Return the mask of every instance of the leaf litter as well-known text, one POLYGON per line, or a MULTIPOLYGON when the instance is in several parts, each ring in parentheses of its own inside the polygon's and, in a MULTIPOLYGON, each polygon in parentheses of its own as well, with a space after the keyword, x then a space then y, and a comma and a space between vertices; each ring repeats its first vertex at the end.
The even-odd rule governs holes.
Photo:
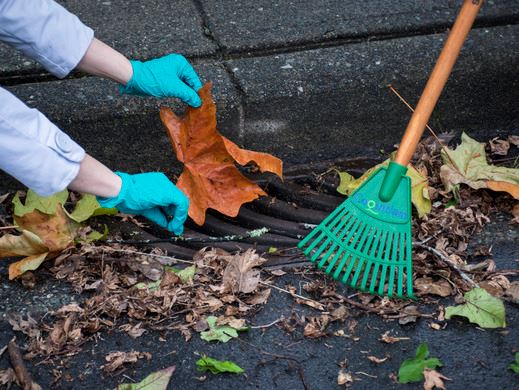
MULTIPOLYGON (((50 269, 56 278, 70 282, 77 293, 88 292, 92 295, 79 305, 65 307, 52 313, 42 323, 29 317, 14 316, 9 320, 14 329, 28 335, 27 358, 39 357, 48 360, 58 356, 71 356, 78 353, 85 342, 102 330, 117 327, 133 338, 140 337, 147 329, 180 331, 187 341, 192 337, 192 332, 202 333, 211 329, 212 317, 217 318, 216 327, 229 327, 234 330, 246 326, 245 318, 267 302, 273 287, 272 280, 262 281, 258 266, 265 260, 253 251, 232 254, 217 248, 205 248, 195 255, 191 266, 181 269, 169 268, 132 248, 115 244, 107 246, 84 243, 79 247, 67 247, 51 259, 54 264, 50 269), (92 260, 102 259, 102 267, 92 267, 92 260)), ((482 229, 489 220, 489 215, 498 210, 513 211, 514 203, 508 195, 489 193, 455 185, 451 191, 444 191, 439 172, 444 163, 440 156, 440 146, 430 138, 422 141, 415 156, 415 168, 427 178, 427 192, 432 208, 420 218, 414 218, 413 232, 415 241, 426 245, 415 247, 413 257, 416 270, 414 284, 417 292, 427 303, 432 296, 446 297, 453 296, 462 304, 462 294, 472 289, 461 276, 460 271, 467 273, 472 281, 487 289, 493 288, 496 296, 517 299, 517 284, 498 272, 490 258, 478 264, 468 264, 467 248, 471 237, 482 229), (438 256, 428 248, 432 248, 443 256, 438 256)), ((285 292, 293 296, 296 303, 308 306, 322 313, 317 315, 303 316, 293 312, 291 316, 273 322, 290 333, 300 327, 307 338, 329 337, 333 335, 359 340, 354 334, 356 321, 350 318, 350 306, 404 323, 433 315, 421 313, 407 302, 360 294, 354 299, 341 296, 334 281, 320 279, 315 281, 305 282, 302 287, 308 298, 302 299, 293 286, 286 286, 285 292), (333 322, 346 324, 346 328, 332 334, 326 329, 333 322)), ((409 339, 391 336, 387 332, 381 338, 382 342, 393 343, 409 339)), ((436 314, 439 321, 445 320, 441 306, 436 314)), ((306 276, 318 275, 317 271, 304 271, 306 276)), ((491 250, 483 248, 481 254, 491 256, 491 250)), ((150 254, 163 255, 160 250, 154 249, 150 254)), ((271 273, 271 278, 285 273, 271 273)))

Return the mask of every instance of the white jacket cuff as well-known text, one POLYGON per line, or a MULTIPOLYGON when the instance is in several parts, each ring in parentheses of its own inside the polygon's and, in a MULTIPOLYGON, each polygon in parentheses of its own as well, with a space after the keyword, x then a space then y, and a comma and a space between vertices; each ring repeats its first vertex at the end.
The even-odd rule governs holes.
POLYGON ((0 168, 40 195, 46 196, 65 189, 78 174, 81 162, 85 156, 85 150, 58 128, 46 117, 36 109, 31 109, 5 89, 0 88, 0 168))

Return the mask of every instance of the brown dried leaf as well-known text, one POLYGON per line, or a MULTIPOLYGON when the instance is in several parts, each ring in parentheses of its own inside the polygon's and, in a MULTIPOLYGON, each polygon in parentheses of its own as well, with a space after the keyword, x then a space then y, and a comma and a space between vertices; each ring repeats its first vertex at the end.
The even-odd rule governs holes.
POLYGON ((436 386, 436 388, 446 390, 443 380, 450 380, 450 379, 444 376, 435 370, 427 368, 425 368, 423 374, 425 379, 424 386, 424 390, 433 390, 436 386))
POLYGON ((506 140, 499 140, 497 137, 489 141, 490 146, 492 154, 498 155, 505 156, 507 155, 510 147, 510 142, 506 140))
POLYGON ((190 201, 189 215, 198 225, 203 225, 205 218, 205 212, 209 207, 229 216, 236 216, 242 204, 253 200, 266 193, 261 188, 241 174, 235 166, 235 162, 242 165, 252 162, 256 163, 262 172, 267 171, 282 176, 282 161, 268 154, 255 152, 242 149, 220 134, 216 128, 216 107, 211 95, 212 83, 207 83, 198 92, 202 100, 202 106, 197 109, 189 107, 184 117, 180 118, 175 115, 171 109, 163 107, 160 113, 161 119, 166 128, 178 160, 184 163, 184 169, 177 183, 178 187, 186 194, 190 201))
POLYGON ((353 378, 351 374, 351 373, 344 371, 346 370, 341 369, 338 373, 337 382, 338 385, 349 385, 347 384, 353 383, 353 378))
POLYGON ((249 305, 253 305, 266 304, 268 299, 269 298, 271 293, 271 289, 267 288, 258 292, 249 298, 244 301, 249 305))
POLYGON ((236 293, 240 292, 245 293, 251 293, 255 291, 260 280, 260 270, 253 268, 264 263, 267 260, 256 254, 254 249, 249 249, 243 253, 238 253, 232 257, 224 272, 223 276, 222 293, 231 292, 236 293))
POLYGON ((410 338, 408 337, 394 337, 389 335, 390 331, 387 331, 383 334, 382 334, 380 339, 379 340, 385 343, 391 344, 394 343, 406 340, 410 340, 410 338))
POLYGON ((308 317, 308 322, 304 329, 304 336, 311 338, 318 338, 323 337, 328 335, 325 330, 330 321, 330 317, 327 315, 322 315, 318 317, 308 317))
POLYGON ((451 285, 444 279, 440 279, 435 281, 430 277, 422 277, 424 278, 419 278, 414 281, 414 286, 417 290, 418 293, 423 295, 426 294, 438 295, 442 297, 450 296, 453 292, 451 285))
POLYGON ((383 363, 388 360, 389 356, 386 355, 384 358, 378 358, 375 356, 367 356, 368 360, 369 360, 377 364, 379 364, 383 363))
POLYGON ((143 335, 143 334, 146 330, 142 327, 142 322, 140 322, 135 325, 127 324, 125 324, 119 327, 119 329, 126 332, 131 338, 135 339, 143 335))
POLYGON ((150 360, 152 356, 150 352, 143 352, 131 351, 129 352, 113 352, 107 355, 105 359, 108 363, 100 367, 106 372, 109 373, 116 371, 119 368, 126 363, 132 363, 136 362, 140 359, 144 359, 150 360))
POLYGON ((0 385, 5 385, 7 389, 11 388, 12 384, 16 384, 16 385, 20 386, 20 384, 14 370, 12 368, 8 368, 4 370, 0 370, 0 385))
POLYGON ((519 303, 519 281, 513 281, 515 282, 511 282, 509 287, 506 289, 505 294, 507 296, 517 303, 519 303))

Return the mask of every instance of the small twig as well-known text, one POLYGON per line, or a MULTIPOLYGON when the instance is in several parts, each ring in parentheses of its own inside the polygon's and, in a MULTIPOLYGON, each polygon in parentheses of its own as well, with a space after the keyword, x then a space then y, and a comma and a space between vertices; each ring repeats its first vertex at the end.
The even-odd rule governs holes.
POLYGON ((8 346, 9 345, 5 345, 1 350, 0 348, 0 359, 6 350, 7 350, 8 346))
POLYGON ((243 343, 253 347, 257 349, 260 353, 265 355, 274 357, 276 359, 280 359, 292 361, 296 363, 299 367, 299 375, 305 390, 308 390, 309 388, 305 380, 304 372, 303 367, 300 361, 294 357, 276 354, 264 350, 260 347, 256 345, 243 340, 238 338, 237 340, 243 343))
POLYGON ((438 250, 432 247, 425 245, 420 242, 413 242, 413 246, 416 246, 425 249, 429 251, 438 257, 442 260, 451 268, 457 272, 463 280, 467 282, 472 288, 480 286, 476 283, 464 272, 451 260, 446 256, 438 250))
POLYGON ((372 378, 377 378, 377 376, 366 373, 361 371, 357 371, 356 373, 355 371, 355 374, 362 375, 372 378))
POLYGON ((282 317, 268 324, 264 325, 250 326, 251 329, 259 329, 268 328, 284 320, 284 317, 282 317))
POLYGON ((186 260, 178 259, 174 257, 165 255, 159 255, 155 254, 136 251, 126 249, 122 249, 109 247, 103 247, 103 250, 107 250, 115 252, 119 252, 140 255, 147 256, 160 259, 165 259, 172 262, 177 262, 189 264, 194 265, 195 263, 196 262, 186 260))
MULTIPOLYGON (((461 172, 460 171, 453 159, 449 154, 449 150, 446 145, 443 144, 443 143, 433 130, 427 123, 426 125, 427 129, 428 129, 446 154, 451 163, 455 169, 459 172, 461 172)), ((387 84, 388 88, 408 107, 410 111, 414 113, 415 111, 413 107, 401 96, 391 84, 387 84)))
POLYGON ((37 383, 33 381, 25 365, 20 351, 17 345, 14 338, 8 343, 8 348, 9 356, 17 378, 19 382, 23 385, 24 390, 41 390, 41 387, 37 383))
POLYGON ((0 230, 10 230, 15 229, 19 226, 13 225, 11 226, 6 226, 0 227, 0 230))
POLYGON ((279 287, 275 285, 271 284, 261 281, 258 282, 264 286, 271 287, 277 290, 288 294, 294 297, 312 302, 322 307, 322 303, 319 302, 310 298, 294 293, 291 292, 285 289, 279 287))

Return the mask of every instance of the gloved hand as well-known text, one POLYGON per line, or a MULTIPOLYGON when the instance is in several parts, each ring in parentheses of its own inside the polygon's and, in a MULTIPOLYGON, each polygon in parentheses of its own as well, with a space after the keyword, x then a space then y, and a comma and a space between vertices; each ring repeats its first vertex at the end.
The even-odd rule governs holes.
POLYGON ((96 198, 102 207, 109 208, 115 207, 123 213, 141 215, 147 218, 177 235, 181 235, 183 231, 183 225, 188 215, 189 201, 187 197, 162 173, 157 172, 136 174, 132 175, 120 172, 115 173, 122 178, 122 186, 118 196, 110 198, 96 198), (173 217, 169 222, 168 217, 173 217))
POLYGON ((186 58, 178 54, 170 54, 163 57, 144 62, 132 60, 130 61, 133 71, 133 75, 126 86, 120 85, 120 92, 125 94, 142 95, 146 95, 158 97, 175 97, 196 108, 201 105, 201 100, 196 92, 203 86, 198 76, 186 58))

